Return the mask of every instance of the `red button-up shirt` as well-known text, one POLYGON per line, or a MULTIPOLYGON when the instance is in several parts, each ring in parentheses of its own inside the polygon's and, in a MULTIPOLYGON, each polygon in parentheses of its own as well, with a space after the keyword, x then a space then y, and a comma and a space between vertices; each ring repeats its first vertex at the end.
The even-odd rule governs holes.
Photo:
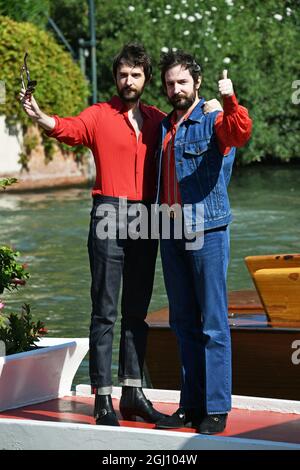
POLYGON ((115 96, 108 102, 98 103, 89 107, 77 116, 73 117, 61 118, 55 115, 55 127, 48 135, 71 146, 82 144, 90 148, 94 156, 96 168, 96 180, 92 191, 93 195, 100 194, 115 197, 126 197, 130 200, 139 200, 150 201, 155 197, 156 165, 154 157, 157 145, 159 126, 161 121, 165 114, 153 106, 148 106, 140 102, 140 108, 143 118, 143 124, 138 140, 134 130, 128 118, 128 113, 119 97, 115 96))
MULTIPOLYGON (((250 137, 252 126, 252 121, 248 114, 248 110, 239 104, 234 94, 223 99, 224 112, 220 112, 217 116, 214 124, 215 132, 217 137, 219 150, 223 155, 227 154, 232 146, 236 147, 240 147, 244 145, 250 137)), ((177 181, 174 156, 174 141, 178 125, 175 120, 175 112, 171 117, 170 129, 166 135, 163 144, 162 181, 161 198, 161 202, 171 206, 176 203, 181 204, 181 199, 179 185, 177 181)), ((187 120, 189 113, 183 118, 187 120)))

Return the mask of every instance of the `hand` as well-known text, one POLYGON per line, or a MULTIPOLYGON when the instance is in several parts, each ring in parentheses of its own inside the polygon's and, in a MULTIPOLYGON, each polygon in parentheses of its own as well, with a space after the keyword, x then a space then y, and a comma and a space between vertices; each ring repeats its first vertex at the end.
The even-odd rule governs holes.
POLYGON ((219 80, 218 84, 219 86, 219 91, 222 97, 227 96, 231 96, 234 94, 233 85, 231 80, 227 78, 227 69, 223 70, 223 79, 219 80))
POLYGON ((223 111, 223 109, 221 104, 217 99, 213 99, 206 102, 205 103, 203 107, 203 110, 204 114, 207 114, 214 111, 223 111))
POLYGON ((20 94, 19 93, 21 104, 22 102, 23 108, 24 110, 29 117, 35 120, 40 118, 42 114, 40 109, 35 99, 32 94, 28 93, 24 88, 22 88, 20 94))

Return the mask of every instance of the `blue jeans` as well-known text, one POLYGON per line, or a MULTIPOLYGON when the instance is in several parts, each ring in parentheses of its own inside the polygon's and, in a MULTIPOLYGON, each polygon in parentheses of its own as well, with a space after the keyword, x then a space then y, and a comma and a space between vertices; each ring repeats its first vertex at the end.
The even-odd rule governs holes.
POLYGON ((228 318, 226 279, 229 256, 229 227, 223 227, 210 231, 204 232, 204 242, 203 247, 195 250, 186 250, 186 239, 162 239, 160 243, 164 278, 169 301, 170 317, 170 325, 177 337, 181 361, 181 394, 180 405, 185 408, 194 409, 204 411, 208 414, 229 412, 231 408, 231 342, 228 318))

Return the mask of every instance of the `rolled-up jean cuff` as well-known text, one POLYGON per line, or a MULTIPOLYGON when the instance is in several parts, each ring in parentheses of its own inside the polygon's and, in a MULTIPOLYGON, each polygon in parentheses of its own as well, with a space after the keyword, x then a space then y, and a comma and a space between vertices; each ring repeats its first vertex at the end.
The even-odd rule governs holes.
POLYGON ((113 387, 111 386, 107 386, 103 387, 92 387, 93 392, 91 393, 94 393, 98 395, 110 395, 112 392, 113 387))
POLYGON ((119 378, 119 382, 121 386, 142 387, 142 380, 140 379, 122 378, 119 378))

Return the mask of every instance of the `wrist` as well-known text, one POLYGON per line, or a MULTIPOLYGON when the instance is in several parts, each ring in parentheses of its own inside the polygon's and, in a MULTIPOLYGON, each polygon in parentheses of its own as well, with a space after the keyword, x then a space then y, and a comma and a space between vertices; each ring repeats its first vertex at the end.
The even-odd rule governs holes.
POLYGON ((236 97, 234 93, 231 95, 229 95, 223 96, 223 104, 224 112, 227 114, 232 114, 237 111, 238 107, 238 102, 236 97))

